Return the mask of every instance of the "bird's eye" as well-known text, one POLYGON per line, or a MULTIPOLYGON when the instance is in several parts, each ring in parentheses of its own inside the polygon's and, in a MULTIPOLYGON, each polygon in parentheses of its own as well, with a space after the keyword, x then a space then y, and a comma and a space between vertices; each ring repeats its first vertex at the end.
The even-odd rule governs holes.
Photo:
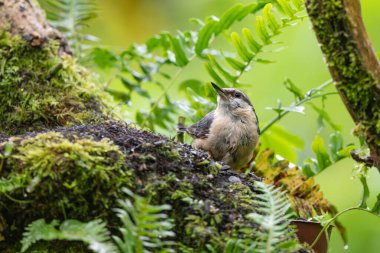
POLYGON ((237 98, 241 98, 241 94, 239 93, 235 93, 235 97, 237 98))

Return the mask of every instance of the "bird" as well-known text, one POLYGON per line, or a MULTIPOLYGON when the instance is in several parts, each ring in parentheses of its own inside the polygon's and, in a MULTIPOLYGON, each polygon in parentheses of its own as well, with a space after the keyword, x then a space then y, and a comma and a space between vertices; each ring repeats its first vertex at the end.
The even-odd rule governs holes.
POLYGON ((212 159, 216 161, 220 161, 229 166, 235 170, 239 170, 246 166, 252 159, 254 150, 259 140, 260 133, 258 117, 252 104, 247 95, 239 89, 233 88, 221 88, 211 81, 211 83, 218 96, 216 109, 208 113, 201 120, 184 129, 194 139, 192 145, 194 148, 203 150, 209 153, 212 159))

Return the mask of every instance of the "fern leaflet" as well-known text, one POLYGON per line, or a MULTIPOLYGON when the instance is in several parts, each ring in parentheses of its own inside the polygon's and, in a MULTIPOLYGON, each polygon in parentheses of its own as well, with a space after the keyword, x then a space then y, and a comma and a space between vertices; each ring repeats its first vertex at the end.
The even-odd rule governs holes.
POLYGON ((257 231, 259 240, 255 244, 255 252, 261 253, 282 252, 292 252, 297 245, 297 241, 294 241, 294 233, 289 229, 290 225, 289 218, 292 216, 286 212, 290 209, 290 205, 286 197, 286 193, 281 191, 279 188, 275 188, 274 186, 265 184, 261 182, 255 182, 255 185, 260 192, 256 197, 257 197, 255 201, 258 207, 258 212, 248 214, 247 218, 252 220, 260 225, 260 230, 257 231))
POLYGON ((64 33, 75 55, 80 58, 88 47, 87 43, 96 40, 94 36, 83 34, 82 29, 87 25, 90 20, 94 19, 97 15, 97 8, 94 0, 38 0, 46 12, 48 20, 57 28, 64 33))
POLYGON ((97 220, 85 223, 75 220, 67 220, 62 223, 58 230, 59 221, 53 220, 49 225, 42 218, 29 224, 24 233, 23 238, 21 242, 22 246, 21 252, 25 252, 31 245, 40 240, 65 240, 82 241, 88 244, 89 249, 98 253, 116 253, 117 251, 114 245, 110 241, 109 233, 104 222, 97 220))

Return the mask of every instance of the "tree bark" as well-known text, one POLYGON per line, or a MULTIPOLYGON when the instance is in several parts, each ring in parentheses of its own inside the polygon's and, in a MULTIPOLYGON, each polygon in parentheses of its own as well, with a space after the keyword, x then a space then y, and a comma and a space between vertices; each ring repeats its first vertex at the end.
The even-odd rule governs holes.
POLYGON ((36 47, 40 47, 51 40, 58 41, 60 46, 59 48, 60 52, 71 54, 70 48, 63 35, 55 28, 49 25, 42 12, 32 0, 0 0, 0 31, 5 29, 13 35, 18 35, 30 43, 31 46, 36 47))
POLYGON ((367 34, 362 18, 360 4, 359 0, 306 0, 306 7, 316 35, 339 94, 356 125, 355 133, 360 137, 363 137, 369 147, 373 164, 380 170, 380 65, 367 34))

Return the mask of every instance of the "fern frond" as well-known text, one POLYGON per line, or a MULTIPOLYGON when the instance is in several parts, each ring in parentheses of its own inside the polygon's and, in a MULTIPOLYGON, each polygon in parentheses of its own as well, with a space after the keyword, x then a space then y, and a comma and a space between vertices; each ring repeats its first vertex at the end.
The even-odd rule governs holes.
POLYGON ((303 19, 303 16, 297 16, 297 14, 304 10, 303 1, 301 0, 278 0, 273 1, 276 5, 278 10, 284 15, 280 22, 272 12, 273 6, 271 3, 267 3, 263 9, 263 15, 256 16, 255 27, 255 34, 248 28, 242 28, 242 37, 236 32, 232 32, 230 37, 235 50, 235 53, 229 53, 227 58, 224 51, 217 53, 219 59, 209 59, 209 62, 206 66, 207 71, 214 80, 224 86, 236 86, 244 72, 250 69, 250 65, 255 62, 262 63, 268 63, 269 61, 258 58, 258 55, 263 52, 265 47, 274 44, 273 38, 279 34, 280 34, 281 30, 292 24, 296 23, 303 19), (238 71, 233 75, 226 76, 224 72, 229 72, 228 70, 229 66, 238 71), (235 59, 230 56, 232 54, 237 54, 235 59))
POLYGON ((82 241, 88 244, 88 248, 93 251, 99 253, 116 253, 117 251, 113 244, 110 241, 110 236, 105 224, 98 220, 92 221, 85 223, 75 220, 65 220, 58 229, 59 221, 53 220, 49 225, 43 219, 39 219, 28 225, 23 235, 23 238, 21 242, 22 246, 21 252, 25 252, 31 245, 40 240, 45 240, 49 241, 54 240, 63 240, 82 241))
POLYGON ((289 229, 290 225, 289 219, 291 214, 286 214, 290 207, 290 205, 286 197, 286 193, 281 191, 279 188, 275 188, 274 186, 265 184, 261 182, 255 182, 256 189, 260 192, 256 197, 255 203, 258 205, 258 212, 248 214, 247 218, 252 220, 260 226, 260 228, 257 232, 257 236, 258 240, 254 243, 255 247, 255 252, 261 253, 282 252, 293 252, 295 247, 298 245, 294 238, 293 232, 289 229))
POLYGON ((127 189, 122 190, 133 199, 133 203, 128 199, 119 201, 120 208, 115 209, 117 216, 121 219, 123 226, 120 230, 122 237, 114 236, 113 238, 122 253, 149 252, 154 250, 156 252, 174 252, 174 250, 169 247, 175 244, 167 239, 175 235, 171 230, 173 226, 172 222, 163 212, 172 209, 169 205, 154 206, 149 204, 145 198, 135 195, 127 189))
POLYGON ((81 57, 85 49, 86 51, 86 43, 96 40, 96 38, 90 35, 83 34, 82 29, 87 26, 88 22, 96 17, 97 17, 97 8, 94 0, 39 0, 40 4, 44 9, 46 11, 48 20, 57 28, 64 33, 74 53, 77 57, 81 57))

